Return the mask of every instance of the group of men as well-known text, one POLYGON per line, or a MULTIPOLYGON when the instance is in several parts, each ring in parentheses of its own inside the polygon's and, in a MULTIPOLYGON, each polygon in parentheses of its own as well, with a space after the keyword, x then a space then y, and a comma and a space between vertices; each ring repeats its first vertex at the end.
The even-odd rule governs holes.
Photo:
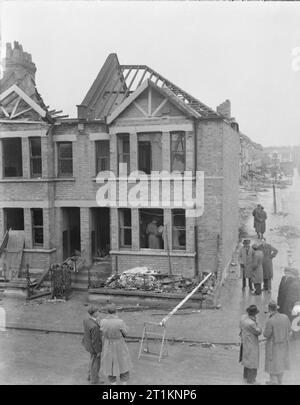
MULTIPOLYGON (((99 384, 99 371, 101 370, 108 380, 111 385, 116 385, 118 376, 123 385, 128 383, 131 366, 131 361, 129 351, 126 343, 124 339, 128 332, 128 328, 124 322, 117 315, 116 305, 112 303, 106 307, 107 316, 103 319, 99 319, 99 309, 95 306, 88 307, 88 312, 89 316, 83 321, 84 333, 82 343, 87 351, 90 353, 90 360, 88 374, 88 380, 93 384, 99 384)), ((105 383, 102 380, 100 383, 105 383)))
POLYGON ((271 292, 271 281, 273 277, 273 266, 272 259, 277 256, 278 250, 266 242, 267 241, 263 238, 259 244, 255 243, 251 246, 250 239, 244 239, 242 248, 240 249, 239 256, 239 260, 241 271, 242 283, 243 281, 242 288, 244 290, 246 286, 246 281, 248 278, 249 287, 250 291, 256 295, 261 295, 262 290, 261 286, 263 282, 263 289, 268 292, 271 292))
POLYGON ((259 367, 259 356, 260 352, 259 341, 259 337, 262 333, 266 339, 265 356, 265 371, 270 375, 270 379, 265 383, 272 385, 282 385, 283 375, 285 370, 289 369, 289 337, 291 333, 291 324, 287 315, 278 312, 278 307, 275 301, 270 301, 268 305, 269 316, 265 324, 264 331, 258 323, 257 316, 259 311, 256 305, 252 305, 247 308, 247 314, 243 315, 240 321, 240 335, 241 339, 240 354, 240 361, 244 367, 243 377, 246 383, 255 385, 260 383, 256 381, 257 371, 259 367))

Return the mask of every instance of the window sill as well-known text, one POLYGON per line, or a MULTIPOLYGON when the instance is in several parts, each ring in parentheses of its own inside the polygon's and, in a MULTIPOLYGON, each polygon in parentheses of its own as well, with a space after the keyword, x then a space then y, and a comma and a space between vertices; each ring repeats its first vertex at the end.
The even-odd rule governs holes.
POLYGON ((31 249, 23 249, 23 252, 28 253, 52 253, 56 251, 56 248, 48 249, 44 249, 41 247, 34 247, 31 249))
MULTIPOLYGON (((111 256, 112 255, 124 255, 145 256, 161 256, 166 257, 168 256, 168 252, 163 250, 157 249, 134 250, 125 250, 119 249, 121 250, 114 250, 110 251, 111 256)), ((170 256, 173 257, 195 257, 196 253, 194 252, 181 251, 177 250, 179 251, 174 251, 170 252, 170 256)))
POLYGON ((73 177, 68 177, 62 178, 64 177, 60 178, 15 178, 7 179, 9 178, 2 179, 1 178, 0 183, 23 183, 28 182, 33 183, 46 182, 44 183, 51 182, 70 181, 75 181, 75 178, 73 177))

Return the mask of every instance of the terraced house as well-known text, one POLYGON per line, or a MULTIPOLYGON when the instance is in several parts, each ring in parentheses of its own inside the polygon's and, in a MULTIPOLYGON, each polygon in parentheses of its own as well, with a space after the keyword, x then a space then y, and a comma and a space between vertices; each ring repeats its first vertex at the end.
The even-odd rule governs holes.
MULTIPOLYGON (((67 118, 46 106, 36 88, 35 75, 36 68, 29 54, 23 51, 22 46, 15 42, 13 48, 7 43, 4 75, 1 80, 0 133, 1 160, 0 171, 0 233, 3 238, 7 229, 24 231, 24 246, 20 268, 28 264, 32 272, 40 272, 52 263, 60 262, 79 250, 88 267, 102 257, 109 257, 112 271, 121 271, 141 265, 167 272, 171 269, 173 273, 191 276, 210 270, 225 273, 238 238, 238 203, 240 136, 238 125, 231 117, 229 101, 221 104, 216 111, 210 108, 146 65, 121 65, 116 54, 110 54, 78 109, 78 118, 67 118), (98 206, 96 196, 100 186, 96 181, 97 175, 109 170, 114 174, 118 186, 128 174, 120 172, 120 163, 126 163, 128 173, 141 170, 147 178, 153 172, 182 173, 189 170, 192 174, 192 182, 196 182, 196 171, 204 172, 203 209, 199 217, 188 216, 186 208, 161 204, 164 187, 162 178, 157 189, 158 203, 145 201, 134 207, 119 192, 116 206, 98 206), (153 232, 152 224, 160 233, 153 232), (151 242, 150 233, 155 234, 151 242)), ((171 196, 175 180, 170 176, 171 196)), ((128 193, 133 185, 128 183, 128 193)))

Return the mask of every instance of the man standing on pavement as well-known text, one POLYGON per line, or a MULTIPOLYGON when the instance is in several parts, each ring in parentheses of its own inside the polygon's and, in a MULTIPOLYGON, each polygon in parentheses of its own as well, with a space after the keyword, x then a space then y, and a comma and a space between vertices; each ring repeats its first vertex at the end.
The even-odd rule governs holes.
POLYGON ((253 244, 252 246, 254 253, 253 253, 252 274, 252 281, 254 285, 255 291, 254 295, 261 295, 261 284, 263 280, 263 260, 264 258, 262 250, 258 250, 259 246, 258 244, 253 244))
POLYGON ((271 281, 273 277, 273 261, 272 263, 273 258, 275 258, 278 253, 278 250, 271 245, 267 243, 265 238, 262 238, 262 241, 260 246, 259 247, 259 251, 260 249, 263 253, 263 287, 264 291, 272 292, 271 291, 271 281))
POLYGON ((268 307, 269 317, 266 323, 263 335, 267 338, 265 353, 265 371, 270 374, 270 380, 266 382, 266 384, 273 385, 282 385, 283 374, 285 370, 289 369, 289 338, 291 331, 291 323, 286 315, 278 313, 277 309, 277 305, 275 301, 270 301, 268 307))
POLYGON ((101 357, 102 343, 102 338, 99 326, 97 322, 98 308, 94 306, 88 308, 89 317, 83 320, 84 334, 82 343, 87 351, 90 353, 90 359, 88 375, 88 380, 93 384, 97 384, 99 381, 99 374, 101 357))
POLYGON ((253 285, 251 280, 252 274, 253 250, 251 246, 250 245, 250 240, 248 239, 244 239, 243 244, 243 245, 240 250, 239 255, 239 260, 241 273, 242 281, 242 289, 244 290, 246 286, 246 279, 248 279, 249 287, 249 288, 252 292, 253 288, 253 285))
POLYGON ((262 331, 261 327, 259 327, 256 318, 259 311, 255 305, 251 305, 246 309, 247 313, 242 316, 240 322, 241 349, 240 354, 240 361, 244 367, 243 376, 247 383, 256 385, 260 383, 256 382, 257 370, 259 366, 259 341, 258 337, 261 335, 262 331))
POLYGON ((290 267, 285 267, 284 271, 284 275, 281 280, 278 291, 278 296, 277 303, 279 307, 279 312, 288 316, 291 322, 292 318, 292 311, 295 303, 300 301, 300 284, 299 273, 298 269, 290 267))
POLYGON ((254 227, 258 237, 258 239, 261 239, 262 238, 264 233, 265 233, 266 227, 266 223, 267 215, 263 208, 259 203, 256 208, 253 210, 252 214, 254 217, 254 227))
POLYGON ((103 334, 103 349, 101 363, 101 369, 104 375, 108 376, 109 382, 114 385, 116 384, 117 377, 119 377, 122 384, 126 385, 129 379, 129 374, 131 366, 131 361, 128 348, 124 338, 128 334, 128 329, 124 321, 119 318, 116 313, 116 305, 112 303, 107 306, 108 316, 100 321, 100 328, 103 334))

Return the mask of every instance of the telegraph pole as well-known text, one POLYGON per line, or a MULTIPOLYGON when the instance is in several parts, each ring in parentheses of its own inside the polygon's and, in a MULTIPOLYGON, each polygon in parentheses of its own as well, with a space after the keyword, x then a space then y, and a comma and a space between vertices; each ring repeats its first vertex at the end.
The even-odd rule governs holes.
POLYGON ((273 200, 274 212, 276 215, 277 211, 276 196, 275 182, 275 178, 274 177, 273 184, 273 200))

